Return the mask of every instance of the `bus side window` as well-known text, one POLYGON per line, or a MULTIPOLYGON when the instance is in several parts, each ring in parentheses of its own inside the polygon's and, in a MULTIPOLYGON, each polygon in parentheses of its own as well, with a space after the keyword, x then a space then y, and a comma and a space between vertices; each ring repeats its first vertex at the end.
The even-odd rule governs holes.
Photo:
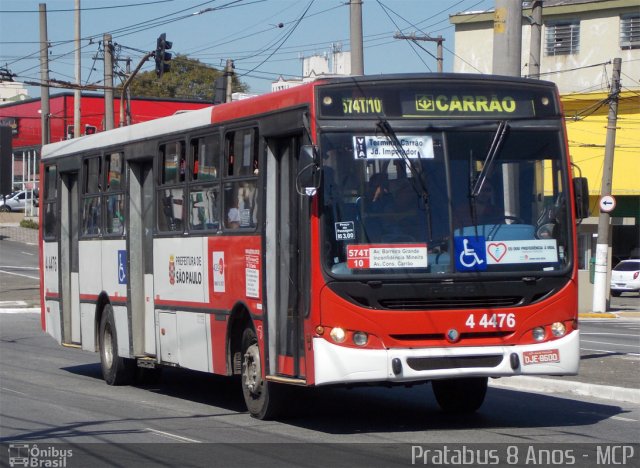
POLYGON ((56 228, 58 223, 57 216, 57 185, 58 181, 56 165, 45 167, 45 175, 44 180, 45 184, 44 199, 45 204, 44 209, 44 220, 43 235, 45 239, 55 240, 57 237, 57 232, 56 228))
POLYGON ((101 234, 102 230, 101 203, 102 179, 102 159, 99 157, 91 157, 83 160, 82 209, 82 227, 81 236, 96 236, 101 234))
POLYGON ((189 205, 187 213, 189 217, 189 230, 218 230, 220 226, 220 213, 219 203, 220 185, 218 175, 218 170, 220 159, 220 139, 218 134, 191 140, 191 155, 190 159, 191 177, 192 182, 189 188, 189 205))
POLYGON ((171 231, 183 231, 183 217, 185 197, 185 187, 186 159, 185 144, 182 140, 161 145, 159 149, 160 169, 160 186, 157 192, 156 201, 157 229, 161 232, 171 231))

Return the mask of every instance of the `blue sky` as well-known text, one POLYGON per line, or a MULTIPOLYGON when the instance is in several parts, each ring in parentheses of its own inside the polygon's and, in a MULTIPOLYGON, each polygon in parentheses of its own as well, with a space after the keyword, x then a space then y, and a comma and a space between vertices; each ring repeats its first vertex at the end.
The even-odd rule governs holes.
MULTIPOLYGON (((101 54, 102 33, 111 33, 119 48, 119 58, 131 57, 132 68, 136 66, 144 53, 155 49, 157 37, 163 32, 173 44, 172 52, 184 54, 220 69, 228 57, 235 60, 236 72, 255 94, 267 92, 278 76, 295 77, 302 74, 301 57, 330 51, 332 44, 342 44, 343 50, 349 50, 349 0, 82 0, 82 83, 102 84, 103 62, 93 58, 101 54)), ((363 0, 364 67, 367 74, 437 71, 436 43, 420 41, 417 45, 404 40, 393 39, 394 32, 445 37, 444 71, 452 71, 454 45, 454 28, 449 22, 449 15, 463 11, 478 11, 493 8, 494 0, 363 0)), ((50 50, 50 78, 65 81, 74 81, 74 0, 35 1, 27 0, 0 0, 0 66, 15 74, 17 81, 39 81, 39 31, 38 4, 47 4, 50 50)), ((143 66, 142 71, 154 70, 152 59, 143 66)), ((28 88, 32 96, 39 96, 39 88, 28 88)))

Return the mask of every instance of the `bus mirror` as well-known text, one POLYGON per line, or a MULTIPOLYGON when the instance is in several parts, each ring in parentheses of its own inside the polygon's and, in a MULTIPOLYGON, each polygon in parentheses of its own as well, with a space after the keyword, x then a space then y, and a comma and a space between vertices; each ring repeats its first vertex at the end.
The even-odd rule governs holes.
POLYGON ((575 196, 575 201, 576 219, 582 219, 589 217, 589 197, 588 182, 587 178, 583 177, 577 177, 573 179, 574 194, 575 196))
POLYGON ((300 193, 308 196, 312 196, 316 193, 320 183, 320 174, 319 167, 316 160, 316 156, 317 152, 314 146, 310 145, 303 145, 300 150, 298 164, 299 170, 297 180, 298 189, 300 193))

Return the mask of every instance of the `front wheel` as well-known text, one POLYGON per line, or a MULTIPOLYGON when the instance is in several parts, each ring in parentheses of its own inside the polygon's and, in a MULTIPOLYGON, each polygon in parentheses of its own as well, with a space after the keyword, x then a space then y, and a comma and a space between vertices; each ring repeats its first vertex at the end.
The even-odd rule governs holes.
POLYGON ((621 296, 622 292, 620 291, 611 290, 611 295, 615 297, 617 297, 621 296))
POLYGON ((483 403, 485 398, 488 385, 488 377, 474 377, 472 378, 463 378, 440 380, 432 381, 432 388, 437 401, 442 410, 449 413, 456 413, 461 414, 472 413, 479 409, 483 403))
POLYGON ((242 341, 242 372, 241 379, 243 396, 248 410, 252 417, 262 420, 266 420, 274 418, 281 412, 284 388, 276 383, 263 380, 262 364, 259 345, 255 332, 251 327, 244 330, 242 341))
POLYGON ((120 357, 118 353, 117 335, 112 305, 108 304, 104 307, 100 323, 99 334, 99 340, 101 364, 103 377, 106 383, 110 385, 126 385, 132 382, 134 378, 136 369, 136 364, 134 360, 120 357))

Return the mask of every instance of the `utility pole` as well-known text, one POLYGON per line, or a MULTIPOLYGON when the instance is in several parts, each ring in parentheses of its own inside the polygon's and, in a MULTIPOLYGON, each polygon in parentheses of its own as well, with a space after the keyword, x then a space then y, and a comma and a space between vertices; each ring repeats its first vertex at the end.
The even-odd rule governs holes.
POLYGON ((226 91, 226 97, 225 102, 232 102, 232 81, 234 65, 233 60, 227 58, 225 69, 226 91))
POLYGON ((436 58, 437 62, 437 71, 442 74, 443 71, 443 47, 442 43, 446 40, 442 36, 432 37, 427 35, 423 36, 418 36, 414 33, 408 36, 399 33, 395 33, 394 36, 395 39, 400 39, 416 41, 420 41, 437 42, 437 54, 436 58))
MULTIPOLYGON (((155 50, 150 52, 146 53, 140 61, 133 73, 129 74, 128 75, 122 87, 121 92, 119 103, 119 126, 121 127, 125 126, 125 95, 128 93, 130 84, 141 68, 144 63, 152 57, 156 55, 155 50)), ((110 93, 113 93, 112 89, 110 93)), ((105 92, 106 95, 106 89, 105 92)), ((112 111, 113 114, 113 108, 112 111)))
MULTIPOLYGON (((518 0, 496 0, 494 19, 493 52, 493 59, 492 70, 493 74, 521 77, 522 12, 522 2, 518 0)), ((519 170, 516 164, 508 163, 503 165, 502 176, 504 191, 504 202, 505 214, 509 216, 519 216, 520 207, 518 182, 519 178, 519 170)))
POLYGON ((351 75, 364 75, 363 42, 362 11, 362 0, 350 0, 350 32, 351 54, 351 75))
MULTIPOLYGON (((593 312, 607 312, 607 285, 610 214, 601 209, 599 216, 597 241, 593 296, 593 312)), ((612 189, 612 180, 617 118, 618 103, 620 90, 621 58, 615 58, 613 62, 612 83, 610 98, 603 168, 601 196, 611 195, 612 189)))
POLYGON ((530 52, 528 64, 529 76, 531 78, 539 79, 540 73, 541 49, 542 12, 543 6, 543 0, 534 0, 532 4, 531 31, 530 48, 530 52))
POLYGON ((48 46, 47 16, 46 11, 46 4, 42 3, 39 6, 40 45, 40 63, 41 85, 41 111, 42 145, 50 143, 50 111, 49 88, 48 46))
POLYGON ((80 7, 81 0, 75 0, 75 80, 78 87, 74 92, 74 137, 76 138, 81 136, 81 99, 82 93, 80 88, 81 84, 81 12, 81 5, 80 7))
POLYGON ((493 62, 492 71, 494 74, 510 76, 521 76, 521 56, 522 34, 522 2, 519 0, 496 0, 495 4, 493 46, 493 62))
MULTIPOLYGON (((104 81, 105 89, 104 93, 105 105, 104 126, 104 130, 109 130, 114 128, 114 113, 113 90, 113 51, 112 38, 111 34, 103 34, 104 60, 104 81)), ((122 96, 120 98, 122 101, 122 96)))

